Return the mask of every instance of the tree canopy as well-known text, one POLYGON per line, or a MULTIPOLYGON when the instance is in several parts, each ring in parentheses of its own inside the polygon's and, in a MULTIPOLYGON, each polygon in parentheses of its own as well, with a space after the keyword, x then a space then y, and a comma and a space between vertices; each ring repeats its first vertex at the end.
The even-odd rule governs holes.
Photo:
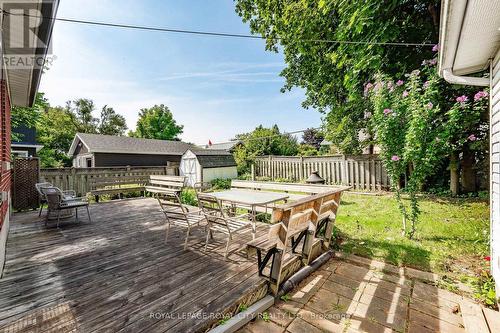
POLYGON ((135 132, 130 130, 129 136, 144 138, 166 140, 178 140, 178 135, 183 133, 183 125, 177 125, 172 113, 167 106, 162 104, 160 105, 155 105, 150 108, 144 108, 140 110, 135 132))
POLYGON ((363 143, 359 141, 359 131, 367 126, 364 116, 366 102, 363 98, 363 84, 378 71, 392 75, 398 75, 409 71, 431 56, 431 47, 425 46, 385 46, 369 42, 436 43, 438 39, 439 0, 401 0, 385 1, 375 0, 353 1, 323 0, 236 0, 236 11, 242 18, 244 22, 249 22, 251 31, 266 37, 266 49, 274 52, 283 51, 287 67, 281 72, 286 82, 281 91, 290 90, 294 87, 300 87, 306 90, 306 98, 303 102, 304 107, 313 107, 328 114, 326 118, 327 129, 326 138, 338 146, 343 152, 351 153, 359 152, 363 143), (368 43, 346 43, 351 41, 368 43))

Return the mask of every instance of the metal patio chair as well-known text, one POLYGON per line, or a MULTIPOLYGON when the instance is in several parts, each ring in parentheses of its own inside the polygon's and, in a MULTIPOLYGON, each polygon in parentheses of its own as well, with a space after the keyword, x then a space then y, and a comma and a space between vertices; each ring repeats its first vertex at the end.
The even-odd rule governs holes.
POLYGON ((202 222, 206 221, 206 219, 199 209, 189 210, 181 201, 178 192, 172 192, 170 193, 164 193, 160 196, 157 197, 158 202, 167 222, 167 227, 165 237, 165 243, 167 243, 170 230, 172 225, 187 229, 184 245, 184 250, 186 250, 191 230, 193 227, 200 226, 202 222))
POLYGON ((90 205, 84 198, 80 198, 72 197, 69 199, 65 199, 65 195, 61 190, 56 187, 42 187, 41 190, 45 197, 47 201, 48 206, 48 210, 45 222, 47 226, 49 218, 51 212, 57 212, 57 228, 59 228, 61 215, 61 211, 71 209, 75 209, 75 221, 78 222, 78 208, 85 207, 87 211, 89 222, 92 222, 88 206, 90 205))
MULTIPOLYGON (((47 182, 44 182, 40 183, 36 183, 35 186, 36 189, 39 194, 40 198, 40 205, 39 216, 40 218, 43 209, 43 205, 47 203, 47 199, 45 195, 42 191, 42 188, 53 187, 54 187, 51 183, 47 182)), ((64 191, 60 190, 63 194, 65 200, 71 200, 76 198, 76 192, 72 190, 68 190, 64 191)))
POLYGON ((208 223, 208 227, 206 239, 205 250, 206 252, 209 240, 212 236, 212 232, 221 232, 227 236, 224 258, 228 257, 229 247, 234 235, 243 233, 247 231, 252 231, 252 223, 250 219, 251 214, 244 214, 236 216, 230 216, 224 209, 220 201, 209 194, 201 193, 197 193, 198 202, 199 206, 206 218, 208 223))

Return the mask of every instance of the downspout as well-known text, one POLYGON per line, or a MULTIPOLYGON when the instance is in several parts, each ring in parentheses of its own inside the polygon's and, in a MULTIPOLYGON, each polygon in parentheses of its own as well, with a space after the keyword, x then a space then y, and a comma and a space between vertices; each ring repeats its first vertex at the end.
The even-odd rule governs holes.
POLYGON ((454 84, 473 86, 489 86, 490 84, 490 79, 488 78, 479 77, 463 76, 454 75, 451 69, 443 69, 442 72, 443 78, 448 82, 454 84))

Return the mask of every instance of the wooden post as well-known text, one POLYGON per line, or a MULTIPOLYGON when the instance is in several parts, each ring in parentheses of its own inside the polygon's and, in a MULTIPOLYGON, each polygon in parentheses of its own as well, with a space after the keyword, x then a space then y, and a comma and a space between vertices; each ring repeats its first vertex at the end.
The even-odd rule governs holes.
POLYGON ((270 168, 269 176, 272 181, 274 178, 274 172, 272 162, 272 155, 270 155, 268 156, 269 170, 270 168))
POLYGON ((304 160, 303 156, 300 156, 299 169, 299 181, 302 181, 304 178, 304 160))
POLYGON ((346 156, 342 154, 342 158, 340 162, 341 164, 341 181, 342 185, 346 186, 348 185, 347 168, 346 156))
POLYGON ((255 181, 255 163, 252 163, 251 166, 251 180, 254 181, 255 181))
POLYGON ((76 170, 73 166, 71 169, 71 186, 69 189, 73 190, 76 192, 77 196, 82 196, 82 195, 77 187, 76 174, 76 170))

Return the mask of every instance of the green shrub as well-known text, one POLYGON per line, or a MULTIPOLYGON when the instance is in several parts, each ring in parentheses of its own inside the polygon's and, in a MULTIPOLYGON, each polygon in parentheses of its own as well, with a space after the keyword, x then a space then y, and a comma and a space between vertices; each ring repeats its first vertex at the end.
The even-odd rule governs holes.
POLYGON ((186 205, 197 206, 197 200, 196 193, 194 189, 184 189, 181 193, 181 194, 180 198, 182 203, 186 205))
POLYGON ((231 179, 224 179, 218 178, 211 181, 212 189, 215 190, 219 190, 230 189, 231 187, 231 179))

